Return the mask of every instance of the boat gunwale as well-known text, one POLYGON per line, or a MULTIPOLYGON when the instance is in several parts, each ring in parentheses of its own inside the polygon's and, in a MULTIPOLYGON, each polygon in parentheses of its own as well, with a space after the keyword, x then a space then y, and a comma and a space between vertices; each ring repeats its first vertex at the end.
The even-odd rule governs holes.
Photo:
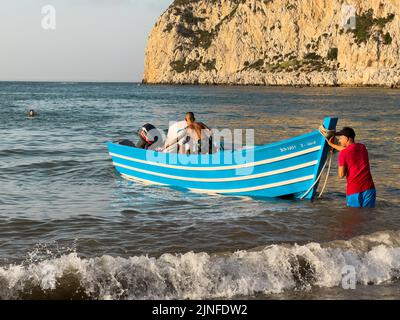
MULTIPOLYGON (((317 135, 322 136, 318 130, 314 130, 314 131, 304 134, 293 137, 288 139, 277 141, 262 145, 255 145, 249 148, 244 148, 236 150, 225 150, 216 152, 211 156, 217 156, 217 155, 229 152, 230 153, 236 153, 234 152, 240 153, 247 152, 247 150, 262 151, 265 149, 276 147, 283 144, 292 143, 298 140, 305 139, 312 136, 317 135)), ((150 153, 168 155, 169 153, 159 151, 151 150, 147 150, 129 146, 121 145, 117 143, 113 142, 107 142, 107 146, 113 145, 117 146, 121 148, 125 148, 128 150, 134 149, 138 151, 143 151, 147 153, 152 152, 150 153)), ((197 156, 195 157, 210 156, 209 154, 197 154, 195 155, 190 155, 190 157, 197 156)), ((178 154, 181 156, 183 154, 178 154)))

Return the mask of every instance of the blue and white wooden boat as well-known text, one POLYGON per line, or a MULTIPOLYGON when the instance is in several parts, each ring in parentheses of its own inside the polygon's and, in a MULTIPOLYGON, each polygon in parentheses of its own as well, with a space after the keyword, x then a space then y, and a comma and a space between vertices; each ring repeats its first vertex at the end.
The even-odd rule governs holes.
MULTIPOLYGON (((312 200, 315 196, 321 171, 326 162, 329 148, 324 137, 318 129, 313 132, 275 143, 239 150, 221 151, 214 154, 196 155, 171 154, 135 148, 114 143, 108 143, 109 152, 116 170, 126 179, 149 184, 164 185, 188 191, 200 193, 272 198, 277 197, 289 197, 312 200)), ((325 118, 323 124, 326 130, 335 130, 338 118, 325 118)))

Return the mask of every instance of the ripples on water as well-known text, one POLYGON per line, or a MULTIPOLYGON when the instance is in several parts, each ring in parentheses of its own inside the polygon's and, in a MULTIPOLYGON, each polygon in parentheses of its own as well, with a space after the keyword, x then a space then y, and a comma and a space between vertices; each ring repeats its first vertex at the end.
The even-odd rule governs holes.
MULTIPOLYGON (((382 89, 315 88, 209 87, 140 86, 129 84, 96 84, 0 83, 0 208, 0 266, 12 263, 30 268, 44 262, 56 269, 54 263, 102 263, 103 256, 125 259, 138 259, 146 266, 145 255, 160 259, 164 253, 195 253, 193 260, 202 259, 202 253, 231 256, 236 250, 250 250, 273 244, 304 245, 310 242, 321 243, 399 229, 400 159, 400 126, 399 91, 382 89), (340 118, 339 127, 346 125, 356 128, 359 140, 369 147, 373 174, 378 190, 378 209, 364 211, 350 210, 344 206, 345 184, 332 174, 326 195, 316 203, 197 195, 161 187, 143 186, 123 180, 115 173, 107 153, 106 142, 123 138, 135 138, 134 132, 147 121, 166 129, 169 121, 182 118, 187 110, 195 111, 198 118, 215 128, 255 128, 256 144, 273 142, 316 129, 324 116, 335 115, 340 118), (31 108, 39 112, 38 118, 29 119, 24 115, 31 108), (31 256, 40 257, 27 264, 31 256)), ((186 295, 194 297, 231 297, 224 288, 213 293, 193 290, 186 295)), ((268 290, 247 287, 236 294, 251 296, 268 290)), ((140 297, 137 287, 130 283, 131 294, 110 296, 115 298, 140 297)), ((11 270, 0 267, 0 284, 10 280, 11 270)), ((175 292, 159 289, 158 296, 183 297, 175 292)), ((106 260, 122 268, 130 260, 106 260)), ((261 250, 256 260, 260 263, 267 254, 261 250)), ((94 297, 108 298, 97 292, 94 297)), ((5 298, 11 293, 0 292, 5 298)), ((152 295, 142 291, 142 297, 152 295)))

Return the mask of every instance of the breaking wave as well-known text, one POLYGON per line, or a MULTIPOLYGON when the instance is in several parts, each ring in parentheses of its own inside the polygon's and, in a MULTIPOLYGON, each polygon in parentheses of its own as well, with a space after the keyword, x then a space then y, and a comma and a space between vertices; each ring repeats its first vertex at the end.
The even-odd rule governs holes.
POLYGON ((249 297, 261 294, 267 295, 296 290, 310 290, 315 287, 328 288, 340 286, 343 278, 342 271, 347 266, 353 266, 356 272, 356 280, 359 285, 377 285, 394 281, 400 277, 400 230, 379 232, 371 235, 358 237, 345 241, 335 241, 323 244, 313 243, 302 245, 273 245, 248 251, 219 254, 195 253, 191 252, 177 255, 165 254, 158 258, 143 256, 136 256, 128 258, 106 256, 91 258, 80 258, 75 250, 61 254, 32 259, 37 253, 29 254, 30 258, 22 263, 0 267, 0 299, 7 299, 161 299, 209 299, 215 298, 226 299, 244 296, 249 297))

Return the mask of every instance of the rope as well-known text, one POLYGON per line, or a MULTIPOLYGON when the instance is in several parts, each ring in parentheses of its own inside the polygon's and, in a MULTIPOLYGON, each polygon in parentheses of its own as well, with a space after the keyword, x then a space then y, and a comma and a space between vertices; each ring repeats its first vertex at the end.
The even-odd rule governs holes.
POLYGON ((319 181, 325 168, 328 161, 326 159, 326 161, 320 173, 320 174, 316 180, 313 184, 306 192, 301 198, 300 196, 300 200, 302 200, 306 197, 319 181))
POLYGON ((324 127, 324 125, 322 125, 319 127, 319 131, 325 138, 329 139, 333 137, 334 136, 335 136, 336 131, 334 130, 329 130, 324 127))
POLYGON ((319 200, 322 196, 325 190, 327 184, 331 169, 332 162, 333 156, 333 149, 331 149, 330 152, 330 158, 329 162, 328 171, 326 177, 325 182, 321 191, 318 197, 319 200))
MULTIPOLYGON (((329 162, 329 166, 324 185, 318 197, 319 198, 321 198, 325 190, 329 176, 331 169, 332 160, 333 156, 333 150, 330 151, 329 162)), ((335 136, 336 131, 334 130, 329 130, 324 127, 324 125, 319 126, 319 131, 325 138, 329 139, 334 136, 335 136)), ((318 177, 314 183, 306 192, 300 199, 303 200, 311 191, 320 180, 328 162, 328 159, 327 159, 318 177)))
MULTIPOLYGON (((328 159, 327 159, 318 177, 311 187, 310 187, 302 197, 300 197, 300 200, 303 200, 311 191, 319 181, 320 180, 328 162, 328 159)), ((333 156, 332 157, 333 153, 330 153, 329 168, 326 178, 325 183, 323 189, 320 194, 318 198, 322 197, 322 195, 327 183, 331 167, 332 160, 333 156)))

